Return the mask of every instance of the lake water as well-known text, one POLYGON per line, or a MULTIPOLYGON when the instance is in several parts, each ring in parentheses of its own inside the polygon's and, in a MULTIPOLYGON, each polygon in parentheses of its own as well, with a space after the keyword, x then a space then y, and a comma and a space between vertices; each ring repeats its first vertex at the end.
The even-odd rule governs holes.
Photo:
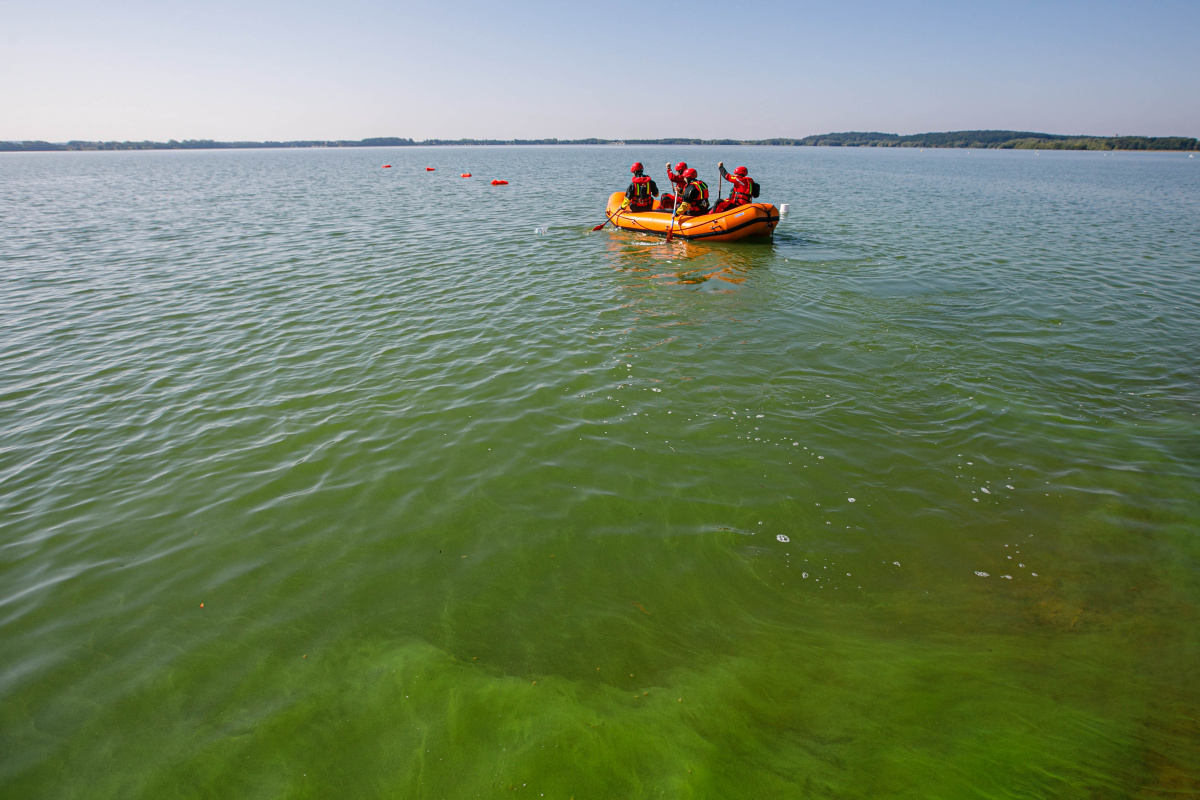
POLYGON ((0 160, 0 796, 14 798, 762 798, 1179 797, 1200 788, 1200 162, 1185 155, 802 148, 474 148, 12 154, 0 160), (637 158, 665 185, 661 163, 687 159, 715 186, 716 161, 747 165, 769 201, 792 206, 771 244, 664 243, 594 226, 637 158))

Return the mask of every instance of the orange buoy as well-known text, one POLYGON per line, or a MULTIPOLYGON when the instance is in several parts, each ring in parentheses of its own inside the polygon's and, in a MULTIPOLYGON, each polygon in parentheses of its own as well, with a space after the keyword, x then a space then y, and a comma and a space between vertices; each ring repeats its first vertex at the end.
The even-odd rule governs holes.
POLYGON ((502 185, 508 185, 509 182, 505 180, 497 180, 495 179, 491 181, 491 185, 495 186, 502 185))
POLYGON ((472 177, 471 173, 462 173, 461 176, 463 178, 467 178, 472 177))
POLYGON ((428 171, 435 171, 435 168, 431 167, 426 167, 425 170, 428 171))
POLYGON ((390 164, 386 164, 381 168, 391 168, 391 166, 390 164))

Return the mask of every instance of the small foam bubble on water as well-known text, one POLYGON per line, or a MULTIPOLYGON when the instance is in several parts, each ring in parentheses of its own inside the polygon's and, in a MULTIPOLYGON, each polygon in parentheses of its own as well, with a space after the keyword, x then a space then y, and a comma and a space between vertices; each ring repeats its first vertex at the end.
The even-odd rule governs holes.
POLYGON ((777 540, 784 543, 788 543, 790 540, 788 536, 779 533, 776 537, 777 540))
POLYGON ((1004 579, 1012 580, 1012 576, 1010 575, 1003 575, 1001 577, 1004 579))
POLYGON ((856 499, 852 497, 848 498, 848 503, 852 503, 856 502, 856 499))
POLYGON ((809 576, 807 572, 802 572, 802 578, 807 579, 809 576))
POLYGON ((985 577, 983 578, 989 577, 989 573, 981 571, 975 571, 975 573, 974 574, 980 577, 985 577))

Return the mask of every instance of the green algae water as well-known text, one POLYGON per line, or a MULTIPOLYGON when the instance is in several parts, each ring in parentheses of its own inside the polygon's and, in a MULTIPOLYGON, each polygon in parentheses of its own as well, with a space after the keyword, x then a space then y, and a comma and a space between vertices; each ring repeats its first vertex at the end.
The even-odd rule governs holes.
POLYGON ((1168 798, 1200 793, 1200 163, 1186 155, 764 148, 511 148, 20 154, 0 157, 0 790, 4 798, 1168 798), (770 201, 792 207, 772 243, 671 243, 593 227, 635 159, 654 165, 684 158, 713 184, 717 161, 746 164, 770 201))

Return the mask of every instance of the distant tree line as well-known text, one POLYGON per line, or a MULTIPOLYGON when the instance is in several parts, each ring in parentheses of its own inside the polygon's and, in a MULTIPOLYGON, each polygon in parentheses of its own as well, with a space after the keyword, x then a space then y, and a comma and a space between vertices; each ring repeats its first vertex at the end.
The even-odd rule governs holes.
MULTIPOLYGON (((1198 150, 1200 146, 1196 138, 1119 136, 1108 137, 1056 135, 1031 132, 1005 131, 961 131, 942 133, 926 133, 903 136, 876 132, 857 132, 835 133, 807 137, 791 142, 798 145, 819 146, 1004 149, 1105 150, 1198 150)), ((783 143, 788 140, 773 140, 765 143, 783 143)))
POLYGON ((166 142, 71 141, 64 143, 37 141, 0 141, 0 152, 37 151, 172 150, 333 147, 492 145, 593 145, 616 144, 643 145, 723 145, 887 147, 1078 150, 1200 150, 1197 138, 1118 136, 1109 137, 1056 135, 1030 132, 1006 131, 960 131, 906 135, 872 132, 831 133, 798 139, 780 138, 753 140, 680 138, 618 140, 594 138, 565 140, 555 139, 431 139, 416 141, 410 138, 381 137, 358 140, 316 140, 248 142, 222 142, 211 140, 170 140, 166 142))
POLYGON ((161 142, 147 141, 82 141, 74 140, 64 143, 53 143, 42 141, 0 141, 0 151, 89 151, 112 150, 184 150, 330 147, 401 146, 418 144, 411 139, 391 137, 383 137, 354 141, 333 141, 315 140, 293 141, 264 141, 258 142, 242 141, 224 142, 204 139, 161 142))

